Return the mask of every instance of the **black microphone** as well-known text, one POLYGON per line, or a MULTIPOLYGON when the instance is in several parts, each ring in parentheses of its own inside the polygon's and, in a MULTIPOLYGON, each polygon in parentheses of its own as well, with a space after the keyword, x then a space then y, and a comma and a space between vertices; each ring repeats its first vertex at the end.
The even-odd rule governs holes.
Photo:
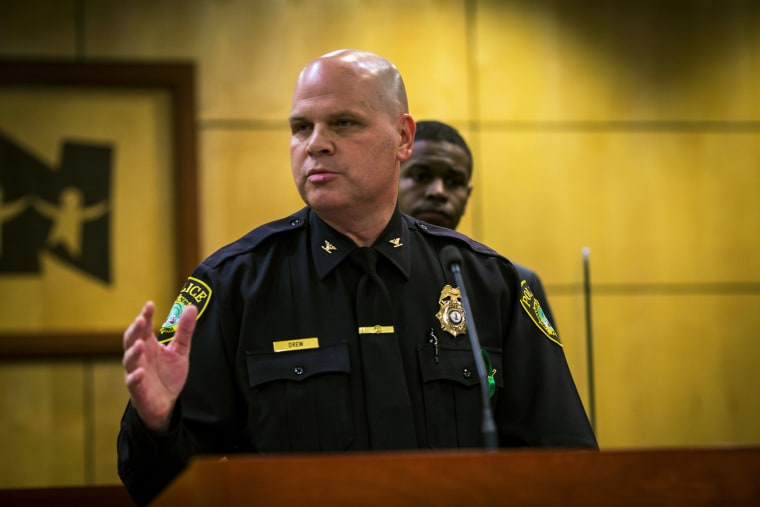
POLYGON ((469 299, 467 295, 461 269, 463 261, 461 254, 455 245, 447 245, 440 251, 440 259, 445 268, 451 271, 459 288, 465 313, 468 318, 467 327, 473 354, 480 383, 483 408, 482 421, 482 433, 484 448, 494 451, 498 447, 496 426, 494 420, 490 404, 488 383, 486 370, 476 329, 474 318, 469 303, 469 299))

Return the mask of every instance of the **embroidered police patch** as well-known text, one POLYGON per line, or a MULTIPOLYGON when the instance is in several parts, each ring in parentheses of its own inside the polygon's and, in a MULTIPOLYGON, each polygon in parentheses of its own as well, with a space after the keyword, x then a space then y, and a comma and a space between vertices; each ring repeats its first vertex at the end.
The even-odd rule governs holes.
POLYGON ((543 333, 552 341, 563 347, 558 334, 551 324, 543 311, 539 302, 536 298, 525 280, 522 280, 521 285, 523 291, 520 301, 523 308, 530 318, 543 333))
POLYGON ((180 317, 185 308, 191 305, 195 305, 198 309, 196 320, 200 319, 208 304, 211 298, 212 291, 208 285, 199 279, 193 277, 189 277, 180 293, 176 299, 170 310, 166 320, 159 330, 159 342, 166 343, 173 339, 180 317))

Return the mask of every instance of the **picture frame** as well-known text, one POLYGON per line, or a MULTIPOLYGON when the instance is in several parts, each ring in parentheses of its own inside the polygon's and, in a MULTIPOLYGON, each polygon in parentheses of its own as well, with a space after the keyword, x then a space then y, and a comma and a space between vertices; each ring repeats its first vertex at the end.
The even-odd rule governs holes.
MULTIPOLYGON (((199 260, 195 66, 192 62, 176 61, 133 62, 0 59, 0 126, 5 150, 34 160, 35 136, 41 139, 37 146, 66 142, 67 128, 74 130, 74 146, 97 147, 110 156, 110 200, 101 207, 98 220, 111 226, 106 239, 100 238, 103 252, 109 253, 108 265, 113 276, 99 280, 61 261, 74 256, 65 250, 64 232, 52 239, 48 232, 42 264, 61 274, 55 282, 45 281, 44 267, 33 273, 0 272, 0 314, 0 359, 24 357, 48 357, 121 355, 123 333, 146 300, 158 295, 154 326, 161 326, 160 303, 169 304, 185 280, 199 260), (148 163, 124 163, 126 158, 143 152, 148 163), (82 142, 81 132, 88 132, 91 137, 82 142)), ((38 214, 50 207, 41 197, 30 193, 22 198, 29 208, 34 204, 38 214)), ((44 178, 61 177, 53 161, 44 178)), ((6 253, 20 242, 6 237, 6 253)), ((4 203, 0 192, 0 211, 4 203)))

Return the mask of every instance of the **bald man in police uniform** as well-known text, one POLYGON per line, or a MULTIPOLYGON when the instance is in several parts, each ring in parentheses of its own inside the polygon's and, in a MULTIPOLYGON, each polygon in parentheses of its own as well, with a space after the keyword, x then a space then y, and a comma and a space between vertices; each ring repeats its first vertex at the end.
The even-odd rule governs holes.
POLYGON ((480 385, 467 332, 476 322, 482 348, 490 363, 491 401, 501 446, 598 447, 554 330, 527 286, 522 288, 513 264, 492 250, 454 231, 430 227, 400 212, 397 201, 400 163, 410 157, 415 131, 400 73, 389 61, 373 53, 341 49, 307 63, 296 81, 290 118, 292 174, 306 207, 288 217, 257 228, 204 260, 191 274, 156 337, 154 332, 154 304, 148 301, 124 334, 125 380, 130 396, 118 439, 119 473, 133 499, 142 506, 153 498, 198 454, 458 448, 482 446, 480 385), (392 321, 362 326, 356 302, 364 280, 375 274, 355 267, 356 253, 378 258, 376 271, 390 294, 392 321), (463 313, 458 287, 439 257, 446 245, 458 247, 474 317, 463 313), (370 344, 387 348, 387 369, 400 372, 390 382, 374 364, 370 344), (509 334, 513 318, 526 320, 524 336, 509 334))

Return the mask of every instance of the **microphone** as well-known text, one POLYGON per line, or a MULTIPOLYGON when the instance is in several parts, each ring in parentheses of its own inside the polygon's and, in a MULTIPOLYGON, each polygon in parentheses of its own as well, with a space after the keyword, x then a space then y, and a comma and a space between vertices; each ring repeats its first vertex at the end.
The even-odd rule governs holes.
POLYGON ((468 333, 480 383, 483 408, 482 419, 482 434, 484 447, 489 450, 494 450, 498 448, 496 426, 494 420, 489 399, 489 393, 486 369, 482 355, 473 315, 469 302, 462 274, 461 266, 463 262, 461 254, 455 245, 447 245, 440 251, 440 259, 444 267, 451 271, 459 288, 462 298, 462 302, 466 315, 469 319, 468 326, 468 333))

